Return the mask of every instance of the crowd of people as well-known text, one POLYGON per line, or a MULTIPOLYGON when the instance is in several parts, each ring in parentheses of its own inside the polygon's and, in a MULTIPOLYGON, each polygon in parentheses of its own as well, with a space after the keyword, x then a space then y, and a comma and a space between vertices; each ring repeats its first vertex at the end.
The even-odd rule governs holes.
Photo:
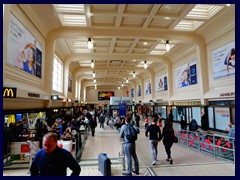
MULTIPOLYGON (((139 174, 139 163, 136 148, 136 144, 137 136, 140 132, 140 123, 141 119, 139 114, 137 113, 124 116, 117 116, 114 118, 110 116, 102 109, 94 109, 96 110, 84 111, 82 112, 71 119, 66 119, 60 116, 58 116, 52 124, 48 124, 37 121, 36 126, 38 135, 42 141, 40 149, 35 156, 30 168, 31 175, 34 176, 58 175, 66 176, 66 169, 69 168, 72 170, 72 176, 78 176, 82 170, 77 162, 72 156, 70 152, 58 147, 57 142, 59 140, 74 139, 78 133, 81 133, 81 126, 82 130, 90 132, 93 137, 95 136, 95 129, 97 125, 104 130, 106 125, 114 129, 119 130, 120 138, 123 138, 123 143, 124 151, 127 161, 127 171, 122 174, 131 177, 132 173, 139 174), (129 127, 133 127, 136 138, 133 140, 129 140, 129 127), (134 162, 134 168, 132 168, 132 158, 134 162), (56 171, 56 169, 61 169, 61 171, 56 171)), ((160 141, 162 141, 166 154, 166 161, 173 165, 173 161, 171 151, 173 144, 176 140, 173 127, 173 121, 170 115, 164 122, 161 113, 155 112, 150 118, 147 114, 143 117, 145 136, 149 138, 149 146, 152 159, 152 165, 156 165, 158 153, 158 145, 160 141)), ((193 138, 199 127, 195 119, 191 119, 189 123, 182 117, 180 117, 181 134, 185 134, 188 130, 190 141, 192 136, 193 138)), ((227 130, 230 140, 235 138, 235 127, 233 122, 228 123, 229 128, 227 130)), ((206 137, 202 146, 209 142, 212 143, 212 136, 206 137)), ((217 140, 216 144, 220 146, 224 139, 217 140)), ((229 140, 230 148, 232 142, 229 140)))

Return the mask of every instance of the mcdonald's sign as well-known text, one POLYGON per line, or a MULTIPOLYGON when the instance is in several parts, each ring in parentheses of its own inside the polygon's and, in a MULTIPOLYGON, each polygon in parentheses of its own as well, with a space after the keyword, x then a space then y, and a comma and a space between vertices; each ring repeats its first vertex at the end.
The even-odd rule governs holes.
POLYGON ((16 96, 17 88, 7 87, 3 87, 3 98, 16 98, 16 96))
POLYGON ((21 153, 26 153, 30 152, 30 148, 28 144, 21 144, 21 153))

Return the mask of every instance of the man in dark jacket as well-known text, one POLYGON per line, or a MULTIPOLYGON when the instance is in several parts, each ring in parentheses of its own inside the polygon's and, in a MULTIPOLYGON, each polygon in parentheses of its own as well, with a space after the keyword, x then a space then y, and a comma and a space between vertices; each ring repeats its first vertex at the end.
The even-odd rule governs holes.
POLYGON ((148 137, 148 133, 150 133, 149 140, 150 152, 151 150, 152 156, 152 161, 153 159, 152 165, 155 165, 157 160, 157 155, 158 151, 157 149, 158 143, 161 139, 161 133, 160 128, 157 124, 158 120, 154 117, 153 116, 153 121, 151 125, 148 126, 145 132, 145 136, 148 137))
POLYGON ((37 152, 32 163, 30 168, 30 172, 31 176, 66 176, 67 174, 67 168, 69 167, 72 171, 71 176, 79 176, 81 170, 80 166, 76 160, 75 160, 70 152, 57 146, 57 137, 56 133, 52 132, 48 132, 50 133, 45 134, 43 138, 43 148, 37 152))

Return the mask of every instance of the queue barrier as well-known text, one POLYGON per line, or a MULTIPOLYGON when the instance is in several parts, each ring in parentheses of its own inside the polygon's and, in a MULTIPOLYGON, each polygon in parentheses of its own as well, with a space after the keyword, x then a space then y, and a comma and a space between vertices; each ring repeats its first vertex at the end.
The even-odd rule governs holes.
POLYGON ((215 135, 212 133, 208 133, 197 131, 179 130, 175 130, 175 136, 177 136, 179 140, 178 143, 180 145, 186 147, 190 149, 197 150, 200 152, 204 153, 217 157, 232 161, 235 163, 235 138, 231 138, 227 136, 219 135, 215 135))

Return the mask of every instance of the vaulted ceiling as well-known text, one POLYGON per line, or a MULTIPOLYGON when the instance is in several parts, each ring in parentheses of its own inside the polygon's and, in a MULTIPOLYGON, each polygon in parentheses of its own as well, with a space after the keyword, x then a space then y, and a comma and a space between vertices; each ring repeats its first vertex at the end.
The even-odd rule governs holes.
POLYGON ((85 80, 93 83, 93 78, 92 74, 95 70, 97 83, 99 85, 104 82, 112 82, 117 86, 128 78, 131 81, 135 80, 132 76, 134 70, 137 76, 144 77, 147 71, 148 73, 159 67, 165 66, 165 63, 159 59, 168 59, 169 55, 182 46, 190 48, 194 46, 194 42, 188 39, 183 39, 189 35, 195 35, 197 31, 213 20, 228 8, 225 4, 159 4, 26 4, 19 5, 46 38, 48 33, 59 29, 69 31, 84 31, 80 36, 75 36, 70 33, 56 40, 56 46, 59 53, 66 59, 69 57, 74 57, 70 65, 71 72, 75 69, 79 69, 78 75, 83 77, 85 80), (88 49, 87 40, 91 38, 93 45, 92 49, 88 49), (165 47, 166 41, 169 41, 170 50, 168 53, 165 47), (95 64, 93 70, 91 66, 92 59, 95 64), (147 64, 147 70, 143 67, 145 60, 147 64))

